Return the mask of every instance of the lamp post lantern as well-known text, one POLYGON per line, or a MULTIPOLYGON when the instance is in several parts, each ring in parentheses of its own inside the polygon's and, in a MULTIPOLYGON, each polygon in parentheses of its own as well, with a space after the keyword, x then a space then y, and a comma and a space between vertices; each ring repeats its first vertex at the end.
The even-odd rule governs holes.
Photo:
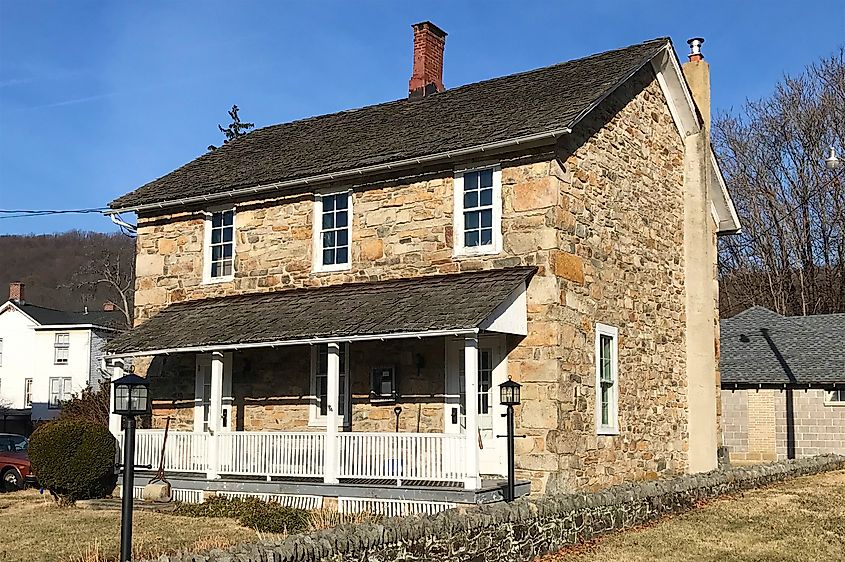
POLYGON ((510 378, 500 385, 500 403, 506 407, 507 429, 507 443, 508 471, 507 494, 506 501, 513 501, 515 497, 515 449, 514 442, 515 438, 514 431, 514 406, 520 405, 520 392, 521 386, 510 378))
POLYGON ((825 167, 829 170, 835 170, 841 165, 841 161, 837 155, 834 147, 831 145, 829 155, 825 160, 825 167))
POLYGON ((150 404, 148 391, 149 384, 147 380, 134 374, 130 374, 112 381, 114 396, 114 408, 113 413, 122 416, 124 422, 122 504, 120 550, 120 562, 127 562, 131 560, 132 554, 132 526, 133 504, 134 474, 134 460, 136 416, 147 414, 150 410, 150 404))

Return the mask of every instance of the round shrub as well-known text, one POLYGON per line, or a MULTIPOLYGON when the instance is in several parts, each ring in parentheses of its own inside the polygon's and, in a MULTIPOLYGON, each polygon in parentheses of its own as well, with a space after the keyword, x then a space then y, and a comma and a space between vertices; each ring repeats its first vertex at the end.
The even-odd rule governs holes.
POLYGON ((117 478, 115 469, 116 441, 108 429, 96 422, 79 419, 59 420, 42 425, 31 435, 28 452, 33 471, 40 485, 48 490, 63 503, 71 503, 80 499, 101 498, 110 494, 114 489, 117 478))

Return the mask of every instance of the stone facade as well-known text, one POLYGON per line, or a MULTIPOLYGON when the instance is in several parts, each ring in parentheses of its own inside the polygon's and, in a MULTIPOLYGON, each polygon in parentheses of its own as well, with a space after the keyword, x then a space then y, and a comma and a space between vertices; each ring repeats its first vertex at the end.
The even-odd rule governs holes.
MULTIPOLYGON (((517 430, 528 438, 517 440, 517 477, 531 479, 534 491, 552 492, 601 487, 633 479, 652 479, 686 471, 688 455, 685 343, 683 145, 651 67, 643 68, 551 149, 537 149, 495 158, 501 167, 503 251, 499 255, 463 258, 453 256, 453 168, 421 169, 413 176, 386 177, 370 183, 343 185, 353 190, 352 263, 349 272, 312 273, 313 194, 290 193, 271 200, 238 202, 236 220, 236 275, 230 283, 202 284, 204 219, 200 209, 178 214, 139 217, 137 248, 136 321, 141 323, 167 304, 212 296, 523 265, 537 266, 538 272, 528 287, 528 337, 508 339, 507 372, 523 385, 523 405, 517 409, 517 430), (599 321, 619 328, 619 435, 596 436, 595 421, 594 326, 599 321)), ((307 350, 293 348, 250 352, 235 359, 234 392, 243 392, 243 412, 235 415, 244 428, 292 429, 304 426, 301 399, 309 375, 307 350), (248 359, 251 375, 243 374, 248 359)), ((353 355, 353 426, 361 430, 391 427, 392 407, 371 408, 357 386, 368 374, 354 371, 360 356, 353 355)), ((442 341, 424 343, 427 369, 408 382, 407 392, 432 397, 443 391, 442 341)), ((192 398, 193 374, 183 383, 170 382, 157 391, 155 418, 174 413, 182 425, 189 424, 190 409, 178 406, 192 398)), ((439 430, 443 413, 435 397, 401 402, 412 414, 401 420, 403 430, 416 429, 418 416, 422 430, 439 430)), ((414 373, 407 347, 398 343, 375 350, 392 354, 402 370, 414 373)), ((156 375, 169 380, 185 366, 158 370, 156 375)))
POLYGON ((789 392, 780 390, 762 389, 762 390, 722 390, 723 426, 723 443, 729 450, 731 462, 757 462, 788 458, 788 441, 792 438, 795 457, 799 458, 828 453, 845 454, 845 405, 836 405, 825 402, 826 390, 796 390, 789 392), (792 402, 792 420, 786 413, 790 393, 792 402))
POLYGON ((323 562, 390 562, 400 560, 408 562, 529 562, 539 556, 611 532, 633 528, 653 521, 662 516, 684 512, 703 502, 720 496, 769 485, 791 478, 845 468, 845 456, 826 455, 813 458, 685 476, 653 482, 633 483, 615 487, 599 493, 558 495, 520 499, 512 503, 499 503, 461 511, 450 510, 435 516, 392 518, 379 523, 352 524, 302 535, 295 535, 276 541, 269 540, 201 554, 181 553, 160 556, 156 562, 323 562))

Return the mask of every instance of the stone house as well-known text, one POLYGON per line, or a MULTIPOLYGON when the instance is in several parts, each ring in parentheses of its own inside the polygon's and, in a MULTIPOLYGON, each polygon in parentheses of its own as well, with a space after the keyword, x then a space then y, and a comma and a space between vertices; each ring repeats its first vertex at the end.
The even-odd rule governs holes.
POLYGON ((797 458, 827 453, 845 454, 845 348, 841 345, 839 336, 845 333, 845 314, 833 314, 798 317, 785 317, 763 307, 755 306, 733 317, 721 321, 721 361, 722 440, 732 462, 743 463, 797 458))
POLYGON ((510 378, 522 384, 515 458, 521 493, 596 488, 625 481, 715 468, 718 432, 716 235, 737 232, 738 220, 709 145, 709 72, 697 39, 683 72, 669 38, 662 38, 548 67, 449 89, 441 81, 446 33, 429 22, 414 25, 414 63, 407 99, 255 130, 110 203, 111 213, 137 213, 136 328, 110 345, 112 358, 140 357, 138 370, 150 378, 154 402, 151 429, 140 432, 139 461, 157 464, 165 419, 171 420, 167 462, 184 492, 261 493, 280 498, 337 498, 342 509, 403 504, 406 509, 500 500, 507 460, 498 385, 510 378))

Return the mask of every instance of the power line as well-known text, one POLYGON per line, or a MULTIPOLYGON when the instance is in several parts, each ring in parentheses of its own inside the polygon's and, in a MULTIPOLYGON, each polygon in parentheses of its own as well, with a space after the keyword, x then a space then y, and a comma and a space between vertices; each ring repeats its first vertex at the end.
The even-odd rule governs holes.
POLYGON ((14 210, 4 209, 0 209, 0 220, 5 219, 22 218, 57 215, 68 214, 99 214, 109 209, 106 208, 91 208, 87 209, 64 209, 50 210, 46 209, 38 210, 26 210, 18 209, 14 210))

